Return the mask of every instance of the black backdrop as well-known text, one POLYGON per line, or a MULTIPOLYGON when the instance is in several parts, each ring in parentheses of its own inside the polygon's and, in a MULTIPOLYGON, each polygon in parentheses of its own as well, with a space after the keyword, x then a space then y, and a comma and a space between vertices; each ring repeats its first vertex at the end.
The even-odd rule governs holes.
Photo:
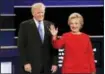
MULTIPOLYGON (((68 17, 71 13, 76 12, 78 12, 83 15, 84 19, 84 26, 82 30, 84 32, 90 35, 103 35, 104 33, 104 25, 103 21, 104 15, 103 7, 71 7, 73 8, 69 7, 64 8, 55 7, 57 8, 48 8, 46 9, 45 20, 48 20, 54 22, 57 27, 59 28, 59 35, 62 35, 62 33, 70 31, 69 30, 69 26, 67 24, 68 17)), ((15 28, 17 29, 16 34, 17 37, 17 34, 20 22, 21 22, 28 19, 32 18, 32 17, 31 13, 30 8, 15 8, 15 15, 16 13, 15 20, 15 28)))

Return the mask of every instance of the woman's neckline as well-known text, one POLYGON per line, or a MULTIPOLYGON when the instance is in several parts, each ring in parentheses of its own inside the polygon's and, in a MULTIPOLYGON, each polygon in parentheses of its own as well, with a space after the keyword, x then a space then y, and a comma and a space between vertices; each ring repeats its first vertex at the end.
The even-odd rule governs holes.
POLYGON ((78 36, 84 34, 82 32, 78 33, 69 32, 73 35, 74 35, 78 36))

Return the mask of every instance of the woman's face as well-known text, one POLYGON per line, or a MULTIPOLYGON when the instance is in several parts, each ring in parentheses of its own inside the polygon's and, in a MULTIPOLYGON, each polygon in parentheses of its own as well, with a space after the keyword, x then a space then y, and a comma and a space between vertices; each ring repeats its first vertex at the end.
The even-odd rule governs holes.
POLYGON ((71 31, 77 33, 75 32, 79 32, 82 26, 81 27, 80 19, 76 18, 72 19, 71 19, 69 24, 71 31))

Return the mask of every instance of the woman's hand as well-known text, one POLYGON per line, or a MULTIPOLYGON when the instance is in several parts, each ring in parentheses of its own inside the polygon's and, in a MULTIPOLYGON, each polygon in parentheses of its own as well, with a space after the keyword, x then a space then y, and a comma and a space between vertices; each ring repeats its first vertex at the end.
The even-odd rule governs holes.
POLYGON ((52 25, 51 24, 49 31, 50 29, 50 31, 53 36, 57 36, 58 30, 59 29, 54 27, 56 26, 52 25))

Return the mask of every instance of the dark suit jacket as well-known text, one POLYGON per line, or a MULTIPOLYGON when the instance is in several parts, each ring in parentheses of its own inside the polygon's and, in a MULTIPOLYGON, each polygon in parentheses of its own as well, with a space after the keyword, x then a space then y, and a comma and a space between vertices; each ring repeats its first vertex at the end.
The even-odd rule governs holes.
MULTIPOLYGON (((18 37, 18 46, 20 51, 20 55, 21 61, 20 61, 22 69, 21 70, 21 71, 25 71, 24 70, 23 66, 28 63, 30 63, 32 67, 32 74, 40 74, 41 65, 42 66, 44 66, 44 72, 47 74, 49 74, 51 67, 51 65, 57 65, 57 50, 56 50, 52 47, 51 40, 51 34, 48 28, 49 28, 49 27, 51 23, 47 21, 44 21, 45 34, 44 41, 42 44, 41 39, 37 28, 35 23, 33 19, 31 19, 26 21, 25 21, 20 24, 20 27, 18 35, 19 39, 18 37)), ((23 72, 22 74, 24 74, 23 72)))

